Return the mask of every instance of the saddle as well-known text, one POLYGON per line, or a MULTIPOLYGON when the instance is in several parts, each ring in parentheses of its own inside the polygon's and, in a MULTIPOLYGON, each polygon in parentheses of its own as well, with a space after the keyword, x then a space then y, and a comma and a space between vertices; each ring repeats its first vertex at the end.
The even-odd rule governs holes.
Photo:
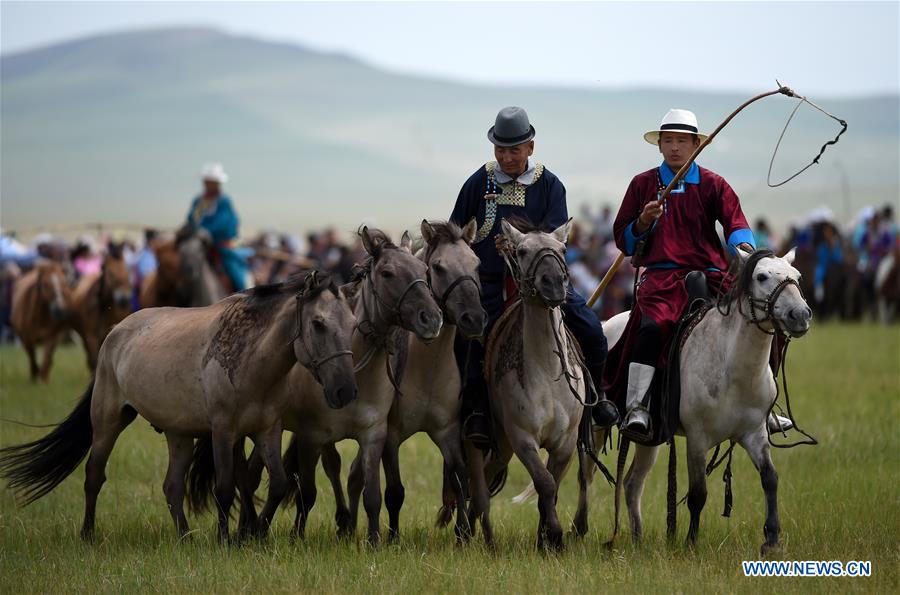
POLYGON ((702 271, 693 271, 685 277, 685 284, 688 294, 688 303, 677 324, 670 344, 666 367, 657 373, 650 388, 652 393, 649 409, 651 417, 651 437, 641 443, 650 446, 655 446, 668 442, 674 435, 680 424, 680 354, 687 339, 697 324, 701 321, 712 306, 705 275, 702 271))
POLYGON ((225 269, 221 254, 215 246, 211 246, 207 252, 207 261, 211 267, 218 281, 224 289, 226 294, 234 293, 236 289, 230 277, 227 273, 225 269))

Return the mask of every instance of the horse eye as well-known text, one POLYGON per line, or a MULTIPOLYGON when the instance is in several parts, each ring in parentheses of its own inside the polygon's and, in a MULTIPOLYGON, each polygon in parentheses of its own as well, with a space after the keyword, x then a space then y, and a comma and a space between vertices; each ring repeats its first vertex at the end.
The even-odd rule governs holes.
POLYGON ((522 256, 526 255, 527 251, 525 248, 519 248, 517 251, 518 256, 522 256))
POLYGON ((393 272, 388 270, 381 270, 380 275, 384 278, 390 278, 394 276, 393 272))
POLYGON ((762 273, 756 275, 756 280, 759 282, 763 282, 767 280, 768 276, 762 273))
POLYGON ((321 320, 315 319, 312 322, 312 326, 315 332, 322 333, 326 331, 326 326, 321 320))
POLYGON ((434 263, 436 264, 433 264, 433 270, 437 273, 442 274, 447 271, 446 270, 445 268, 442 264, 438 263, 434 263))

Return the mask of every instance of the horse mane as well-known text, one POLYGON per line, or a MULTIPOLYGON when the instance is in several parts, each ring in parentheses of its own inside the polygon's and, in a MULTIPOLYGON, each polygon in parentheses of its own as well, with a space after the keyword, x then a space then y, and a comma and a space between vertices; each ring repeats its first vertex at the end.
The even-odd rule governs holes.
POLYGON ((433 233, 431 242, 427 243, 426 256, 425 261, 429 260, 434 250, 440 245, 446 243, 454 243, 463 239, 463 229, 452 221, 429 221, 430 226, 432 227, 433 233))
POLYGON ((728 276, 736 281, 732 283, 730 288, 720 296, 720 303, 730 305, 736 302, 740 305, 739 301, 741 297, 749 292, 753 280, 752 276, 759 261, 765 258, 775 257, 774 252, 768 249, 755 250, 745 261, 738 257, 733 258, 728 270, 728 276))
POLYGON ((530 220, 527 216, 516 214, 506 219, 511 225, 519 231, 526 234, 528 233, 537 232, 548 233, 552 231, 543 221, 541 224, 536 224, 530 220))
MULTIPOLYGON (((368 228, 368 233, 373 242, 376 254, 374 255, 367 255, 363 260, 356 263, 352 266, 350 280, 351 292, 355 292, 361 282, 371 271, 375 260, 380 257, 383 251, 387 249, 398 249, 387 234, 381 230, 376 228, 368 228)), ((362 228, 359 228, 358 235, 362 235, 362 228)))
POLYGON ((272 312, 284 299, 301 293, 300 300, 301 305, 310 302, 327 290, 338 296, 338 289, 330 273, 317 270, 305 271, 292 275, 282 282, 260 285, 243 291, 238 294, 244 296, 243 305, 245 309, 258 315, 266 316, 272 312), (318 282, 312 291, 303 291, 309 274, 316 274, 318 282))

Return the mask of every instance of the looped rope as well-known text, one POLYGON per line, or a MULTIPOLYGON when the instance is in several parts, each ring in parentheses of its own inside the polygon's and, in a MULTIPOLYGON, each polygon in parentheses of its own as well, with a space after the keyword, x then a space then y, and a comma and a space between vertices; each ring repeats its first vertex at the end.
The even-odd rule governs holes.
POLYGON ((777 142, 770 161, 767 177, 767 185, 772 188, 781 186, 792 180, 801 174, 813 165, 819 163, 819 160, 828 146, 836 144, 841 136, 846 132, 848 125, 846 121, 833 115, 814 103, 810 101, 805 97, 799 95, 786 87, 782 87, 790 92, 783 94, 800 99, 791 113, 786 122, 777 142), (810 163, 783 181, 773 184, 771 180, 773 166, 778 150, 790 123, 798 110, 805 103, 809 105, 838 122, 842 127, 840 131, 833 139, 823 144, 818 154, 814 157, 810 163))

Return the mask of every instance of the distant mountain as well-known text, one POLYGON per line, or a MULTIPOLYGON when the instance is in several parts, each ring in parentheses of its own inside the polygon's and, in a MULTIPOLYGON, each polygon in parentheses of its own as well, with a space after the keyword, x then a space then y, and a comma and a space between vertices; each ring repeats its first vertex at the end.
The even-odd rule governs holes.
MULTIPOLYGON (((261 41, 202 28, 176 28, 103 35, 0 58, 0 151, 0 216, 4 228, 91 221, 124 222, 172 227, 181 221, 198 186, 198 168, 206 160, 222 160, 232 179, 226 187, 235 200, 247 232, 261 228, 301 231, 334 224, 346 232, 365 220, 394 230, 415 225, 423 218, 446 218, 464 179, 493 154, 485 134, 499 108, 513 104, 526 107, 537 130, 536 157, 559 175, 568 188, 570 209, 576 213, 580 204, 618 203, 632 175, 653 166, 660 156, 640 138, 670 106, 693 108, 705 129, 712 129, 748 96, 766 89, 749 90, 745 96, 656 89, 595 90, 479 86, 389 73, 346 55, 315 52, 299 46, 261 41)), ((808 172, 783 188, 772 190, 765 186, 767 165, 785 118, 794 104, 783 98, 770 99, 746 109, 713 143, 699 161, 723 174, 741 194, 748 217, 767 216, 777 228, 824 202, 840 217, 865 204, 897 201, 900 128, 900 96, 847 99, 812 98, 849 122, 849 133, 808 172)), ((803 166, 837 130, 837 124, 805 106, 794 120, 776 161, 776 177, 803 166)))

